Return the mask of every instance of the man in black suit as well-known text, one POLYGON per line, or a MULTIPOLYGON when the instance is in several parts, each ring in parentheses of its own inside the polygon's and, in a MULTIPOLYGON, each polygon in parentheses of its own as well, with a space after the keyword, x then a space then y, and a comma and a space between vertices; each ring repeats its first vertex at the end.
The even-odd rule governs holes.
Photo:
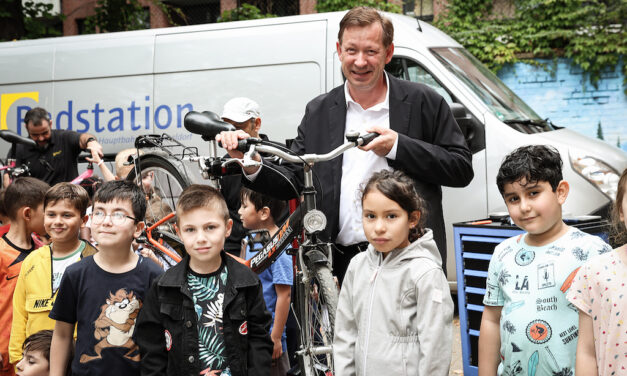
MULTIPOLYGON (((460 187, 467 185, 473 178, 471 154, 445 100, 434 91, 426 86, 396 79, 386 74, 383 67, 391 61, 394 51, 392 22, 371 8, 357 7, 348 12, 340 23, 337 50, 346 84, 314 99, 308 104, 296 138, 290 148, 297 153, 325 153, 342 144, 347 131, 376 132, 381 135, 366 146, 350 150, 332 161, 317 164, 313 167, 321 186, 317 188, 319 207, 326 214, 328 221, 326 235, 337 244, 340 252, 334 255, 334 270, 341 281, 351 256, 366 248, 365 236, 361 227, 361 203, 358 189, 375 171, 383 169, 400 169, 413 178, 418 192, 427 203, 427 227, 432 228, 443 262, 446 266, 446 242, 441 200, 441 185, 460 187)), ((245 172, 252 189, 283 198, 295 196, 291 187, 269 169, 248 167, 245 172)), ((233 157, 242 157, 235 149, 238 139, 247 138, 246 134, 237 131, 220 134, 218 138, 233 157)), ((277 167, 301 187, 303 182, 299 167, 286 165, 277 167)))

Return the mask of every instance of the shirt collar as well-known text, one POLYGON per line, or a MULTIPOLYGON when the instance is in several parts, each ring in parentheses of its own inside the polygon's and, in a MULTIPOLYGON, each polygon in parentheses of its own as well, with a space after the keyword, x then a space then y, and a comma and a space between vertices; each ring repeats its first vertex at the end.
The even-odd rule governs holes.
MULTIPOLYGON (((385 109, 389 110, 389 98, 390 88, 388 74, 384 70, 384 74, 386 82, 386 93, 385 100, 367 109, 369 110, 380 110, 385 109)), ((344 85, 344 90, 345 96, 346 106, 348 109, 350 102, 360 107, 361 109, 361 105, 354 101, 349 92, 348 85, 348 81, 346 81, 344 85)))

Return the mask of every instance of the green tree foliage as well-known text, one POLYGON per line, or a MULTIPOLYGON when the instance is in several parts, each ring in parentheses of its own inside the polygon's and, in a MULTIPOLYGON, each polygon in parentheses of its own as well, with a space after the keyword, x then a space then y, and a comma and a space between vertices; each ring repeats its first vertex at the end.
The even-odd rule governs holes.
POLYGON ((320 13, 324 12, 343 11, 358 6, 366 6, 393 13, 401 13, 403 9, 399 5, 383 0, 318 0, 316 6, 316 11, 320 13))
MULTIPOLYGON (((124 31, 146 29, 150 27, 150 14, 149 9, 144 7, 138 0, 96 0, 95 15, 90 16, 85 19, 85 32, 87 33, 124 31)), ((172 14, 176 14, 182 19, 186 18, 180 9, 169 5, 164 4, 161 0, 151 0, 166 16, 170 25, 176 25, 172 18, 172 14)))
POLYGON ((449 0, 447 8, 435 24, 463 45, 474 55, 496 72, 505 64, 522 61, 530 63, 533 58, 545 58, 566 57, 588 74, 591 82, 595 85, 604 70, 622 64, 623 73, 627 76, 627 59, 621 59, 627 52, 627 0, 513 0, 515 7, 514 15, 510 18, 495 17, 493 13, 493 0, 449 0))
POLYGON ((28 1, 22 3, 22 0, 0 0, 0 41, 26 39, 32 39, 46 37, 52 37, 62 35, 62 22, 65 16, 58 14, 52 14, 53 5, 51 4, 28 1))
POLYGON ((217 22, 228 22, 232 21, 245 20, 260 19, 265 18, 276 17, 276 15, 269 13, 263 14, 260 9, 253 5, 244 3, 239 7, 231 10, 227 10, 222 13, 220 17, 218 17, 217 22))
POLYGON ((33 39, 45 37, 53 37, 62 35, 62 23, 65 16, 61 14, 52 14, 53 4, 43 3, 28 1, 24 3, 23 11, 24 17, 25 34, 22 38, 29 39, 33 39))
POLYGON ((110 32, 136 30, 149 28, 149 12, 145 10, 138 0, 96 0, 95 15, 90 16, 85 19, 85 32, 89 33, 104 32, 110 32))
POLYGON ((604 140, 604 138, 602 126, 600 121, 599 120, 597 127, 597 138, 601 140, 604 140))

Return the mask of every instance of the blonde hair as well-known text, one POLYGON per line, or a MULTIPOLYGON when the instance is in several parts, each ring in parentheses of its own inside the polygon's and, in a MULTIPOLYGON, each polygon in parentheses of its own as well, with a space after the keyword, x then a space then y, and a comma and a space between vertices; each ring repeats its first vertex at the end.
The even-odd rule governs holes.
POLYGON ((135 155, 143 155, 143 151, 133 148, 128 148, 130 149, 125 149, 117 153, 115 159, 115 164, 116 176, 120 179, 125 179, 126 177, 134 167, 134 164, 126 165, 130 156, 135 155))

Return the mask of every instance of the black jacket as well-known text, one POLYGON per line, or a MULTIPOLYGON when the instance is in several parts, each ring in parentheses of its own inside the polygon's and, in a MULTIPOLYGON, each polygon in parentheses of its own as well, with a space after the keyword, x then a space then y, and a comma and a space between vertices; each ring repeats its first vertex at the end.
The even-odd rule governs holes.
MULTIPOLYGON (((187 285, 187 273, 190 256, 186 256, 181 262, 170 269, 155 281, 144 303, 137 321, 137 339, 141 355, 141 375, 198 376, 201 370, 199 362, 197 320, 191 293, 187 285)), ((228 273, 223 309, 224 336, 229 365, 233 376, 267 376, 270 372, 273 345, 269 333, 271 316, 266 309, 262 293, 262 286, 257 276, 249 269, 222 252, 221 256, 226 265, 228 273)))
MULTIPOLYGON (((441 186, 462 187, 468 185, 473 178, 472 155, 446 101, 432 89, 427 86, 397 79, 389 75, 389 112, 390 128, 399 134, 396 160, 387 160, 390 167, 403 171, 414 180, 417 190, 427 204, 426 227, 432 228, 443 262, 446 266, 446 247, 441 186)), ((305 114, 298 129, 298 134, 290 148, 298 154, 313 153, 326 153, 345 142, 344 136, 347 110, 343 85, 308 102, 305 114)), ((321 210, 326 214, 328 222, 324 235, 334 242, 339 230, 339 209, 342 169, 342 155, 330 161, 314 164, 314 170, 320 184, 317 188, 317 201, 321 210)), ((253 184, 244 180, 253 189, 283 199, 294 198, 293 189, 285 180, 269 169, 262 169, 253 184)), ((276 168, 289 177, 298 188, 302 187, 302 166, 286 164, 276 168)))

